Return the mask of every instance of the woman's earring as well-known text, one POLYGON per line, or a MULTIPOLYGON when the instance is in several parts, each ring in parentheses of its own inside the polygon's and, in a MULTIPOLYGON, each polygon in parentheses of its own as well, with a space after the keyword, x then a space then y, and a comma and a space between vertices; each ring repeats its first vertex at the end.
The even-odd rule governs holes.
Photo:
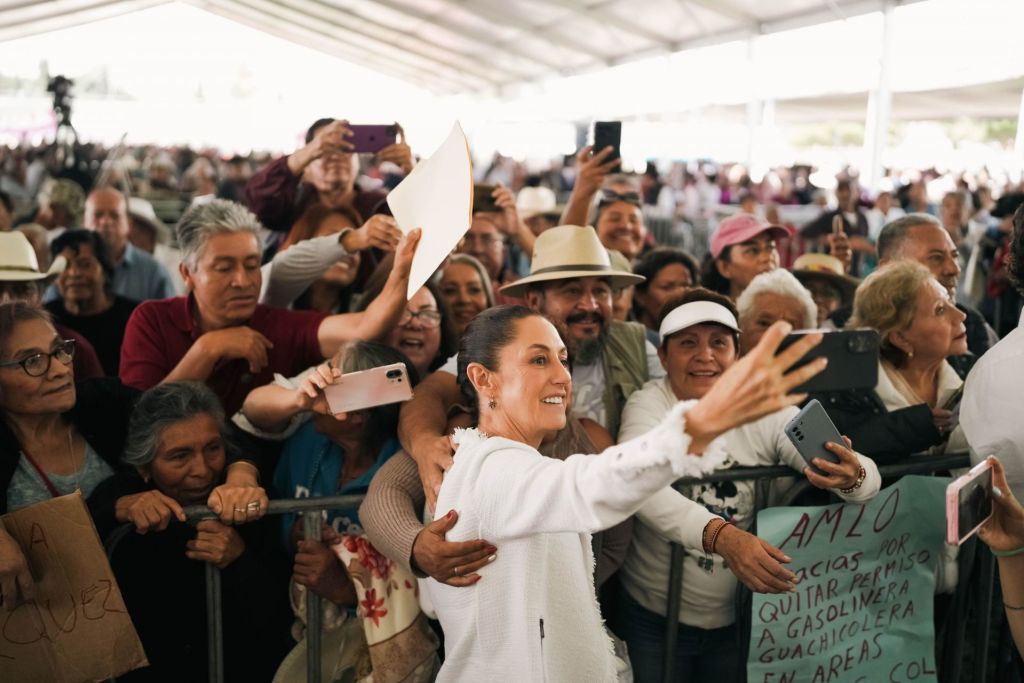
POLYGON ((489 399, 488 404, 488 408, 492 410, 496 409, 497 405, 496 401, 493 397, 489 399))
POLYGON ((914 357, 914 353, 912 349, 911 350, 907 352, 908 358, 912 359, 914 357))

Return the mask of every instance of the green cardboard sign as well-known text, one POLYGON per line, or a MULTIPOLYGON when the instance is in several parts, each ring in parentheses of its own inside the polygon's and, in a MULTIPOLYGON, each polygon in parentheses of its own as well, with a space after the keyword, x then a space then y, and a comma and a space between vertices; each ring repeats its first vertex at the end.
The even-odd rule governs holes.
POLYGON ((926 683, 937 681, 934 648, 933 605, 936 566, 945 538, 945 490, 949 479, 908 475, 866 504, 840 504, 822 507, 772 508, 759 512, 757 522, 758 535, 780 548, 794 560, 788 567, 799 576, 796 592, 783 595, 754 594, 751 636, 748 664, 748 683, 872 683, 881 681, 926 683))

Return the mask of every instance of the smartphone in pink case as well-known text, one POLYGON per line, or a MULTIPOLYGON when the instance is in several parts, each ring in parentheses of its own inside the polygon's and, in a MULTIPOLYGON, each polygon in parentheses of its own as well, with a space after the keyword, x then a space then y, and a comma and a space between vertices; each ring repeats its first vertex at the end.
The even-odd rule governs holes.
POLYGON ((388 404, 406 401, 412 397, 412 389, 407 370, 402 362, 361 371, 345 374, 323 390, 332 414, 351 412, 388 404))
POLYGON ((974 467, 968 472, 948 485, 946 495, 947 543, 960 545, 974 534, 992 516, 992 468, 987 459, 974 467))

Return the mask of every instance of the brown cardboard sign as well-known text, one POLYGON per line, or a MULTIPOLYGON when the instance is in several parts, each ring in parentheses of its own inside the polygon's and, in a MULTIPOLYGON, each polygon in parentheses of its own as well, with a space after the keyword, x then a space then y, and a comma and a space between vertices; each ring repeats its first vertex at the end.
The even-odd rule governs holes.
POLYGON ((0 608, 0 681, 52 681, 56 683, 79 683, 104 680, 149 664, 132 623, 94 525, 79 492, 33 505, 2 516, 0 521, 24 552, 36 586, 36 598, 20 603, 12 612, 0 608))

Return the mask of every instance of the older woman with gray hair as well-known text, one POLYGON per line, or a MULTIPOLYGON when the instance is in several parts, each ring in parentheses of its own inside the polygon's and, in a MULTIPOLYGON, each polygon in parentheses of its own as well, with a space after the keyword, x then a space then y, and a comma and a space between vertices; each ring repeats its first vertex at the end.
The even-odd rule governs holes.
POLYGON ((741 331, 739 341, 741 355, 755 347, 766 330, 779 320, 787 321, 794 329, 812 329, 816 327, 817 308, 809 291, 788 270, 776 269, 755 276, 736 301, 741 331))
POLYGON ((904 260, 894 262, 871 274, 856 291, 853 316, 846 327, 869 327, 878 331, 881 338, 878 380, 874 389, 865 391, 851 390, 823 394, 818 397, 839 429, 857 443, 861 451, 883 464, 947 443, 954 448, 966 446, 961 430, 955 428, 952 410, 959 402, 963 382, 946 359, 967 352, 965 314, 957 307, 947 291, 924 266, 914 261, 904 260))
POLYGON ((89 503, 101 519, 110 514, 136 532, 112 534, 108 539, 111 565, 151 665, 124 680, 202 680, 206 674, 204 562, 223 570, 224 656, 228 680, 268 681, 286 651, 289 611, 283 588, 288 580, 283 554, 277 552, 269 519, 232 527, 210 518, 190 525, 183 510, 186 506, 204 503, 224 477, 229 447, 223 410, 215 394, 198 382, 172 382, 150 389, 139 398, 129 423, 127 444, 121 461, 130 468, 100 484, 89 503))

